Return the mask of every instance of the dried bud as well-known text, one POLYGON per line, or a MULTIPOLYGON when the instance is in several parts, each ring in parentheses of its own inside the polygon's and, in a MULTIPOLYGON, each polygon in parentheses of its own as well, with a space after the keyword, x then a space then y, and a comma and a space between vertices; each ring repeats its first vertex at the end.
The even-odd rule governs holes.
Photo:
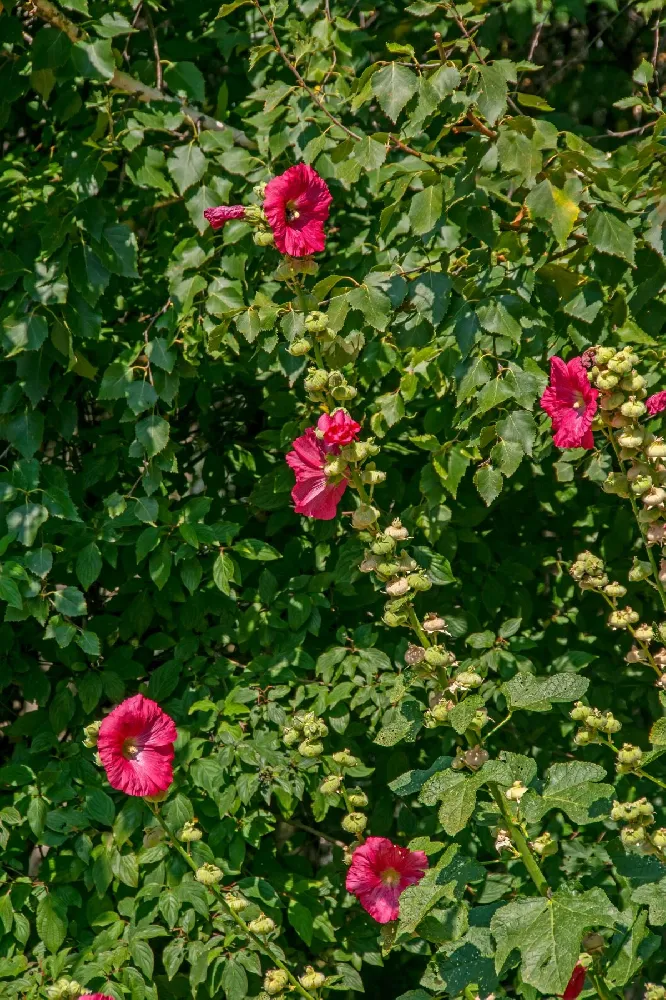
POLYGON ((199 841, 202 837, 202 831, 197 827, 196 822, 190 821, 186 821, 183 827, 178 834, 178 839, 181 841, 186 843, 199 841))
POLYGON ((270 997, 278 994, 285 990, 289 983, 289 979, 287 973, 281 969, 273 969, 266 972, 263 982, 263 988, 270 997))
POLYGON ((638 626, 634 631, 634 637, 639 641, 647 643, 653 640, 654 636, 652 627, 648 624, 644 623, 638 626))
POLYGON ((367 825, 367 818, 362 812, 352 812, 343 817, 341 824, 344 831, 351 834, 361 834, 367 825))
POLYGON ((376 570, 378 566, 378 560, 376 556, 367 554, 359 566, 359 570, 364 573, 372 572, 376 570))
POLYGON ((643 433, 641 428, 632 426, 624 429, 619 433, 617 439, 618 443, 622 449, 626 449, 631 452, 640 447, 643 441, 643 433))
POLYGON ((405 653, 404 657, 405 663, 409 666, 416 666, 424 660, 427 651, 422 647, 410 643, 405 653))
POLYGON ((323 986, 326 979, 325 975, 323 973, 315 971, 312 966, 306 966, 305 973, 299 977, 299 981, 305 990, 316 990, 323 986))
POLYGON ((593 955, 602 952, 605 946, 605 940, 602 935, 597 932, 590 932, 583 937, 582 944, 583 950, 588 954, 593 955))
POLYGON ((647 539, 649 544, 664 544, 666 541, 666 523, 659 521, 649 525, 647 532, 647 539))
POLYGON ((507 830, 501 829, 497 831, 495 842, 495 848, 499 854, 503 850, 512 849, 512 842, 507 830))
POLYGON ((631 491, 636 495, 641 495, 647 493, 653 487, 653 481, 651 476, 647 474, 641 474, 631 481, 631 491))
POLYGON ((410 585, 407 579, 403 577, 396 577, 389 581, 385 586, 385 590, 388 595, 395 598, 403 596, 410 591, 410 585))
POLYGON ((666 500, 666 490, 660 487, 654 487, 648 491, 642 496, 641 501, 646 508, 661 508, 666 500))
POLYGON ((604 492, 617 495, 623 497, 628 497, 629 493, 629 489, 627 477, 619 473, 611 472, 602 485, 604 492))
POLYGON ((428 613, 423 620, 422 627, 426 633, 432 633, 440 631, 442 632, 446 632, 446 624, 445 620, 435 613, 428 613))
POLYGON ((621 414, 631 419, 638 419, 646 412, 646 408, 645 404, 633 397, 621 406, 621 414))
POLYGON ((626 608, 613 611, 610 615, 608 621, 611 628, 619 628, 624 629, 631 625, 636 623, 639 619, 639 615, 629 607, 626 608))
POLYGON ((396 540, 406 540, 409 536, 409 532, 401 523, 400 519, 396 518, 389 527, 385 529, 385 534, 396 540))
POLYGON ((505 796, 508 800, 517 802, 519 803, 526 792, 528 788, 519 780, 513 782, 512 786, 505 791, 505 796))
POLYGON ((374 486, 380 485, 382 483, 386 480, 386 473, 380 470, 368 468, 365 468, 362 474, 362 482, 367 485, 374 486))
POLYGON ((263 936, 270 934, 276 927, 275 923, 271 918, 264 914, 262 914, 258 917, 251 921, 248 925, 250 931, 255 934, 263 936))
POLYGON ((464 753, 464 761, 470 769, 475 771, 488 761, 489 755, 487 751, 478 745, 477 747, 471 748, 464 753))
POLYGON ((647 446, 647 456, 653 459, 666 457, 666 443, 661 437, 657 437, 647 446))
POLYGON ((211 886, 220 882, 223 877, 223 873, 220 868, 212 864, 206 863, 197 869, 195 873, 195 879, 206 886, 211 886))

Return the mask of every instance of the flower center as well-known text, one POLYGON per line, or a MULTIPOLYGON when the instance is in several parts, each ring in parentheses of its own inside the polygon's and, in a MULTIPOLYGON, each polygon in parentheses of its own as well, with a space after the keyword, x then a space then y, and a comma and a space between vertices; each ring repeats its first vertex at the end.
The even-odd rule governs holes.
POLYGON ((289 201, 286 205, 286 219, 289 223, 298 219, 300 215, 299 211, 297 209, 295 202, 289 201))
POLYGON ((574 395, 574 401, 572 405, 574 409, 578 410, 584 406, 584 401, 582 395, 577 392, 574 395))
POLYGON ((135 738, 128 738, 123 742, 122 751, 121 750, 123 757, 128 760, 134 760, 138 756, 140 749, 136 742, 135 738))
POLYGON ((399 885, 400 879, 400 873, 395 868, 389 867, 381 873, 380 877, 383 884, 388 887, 395 887, 399 885))

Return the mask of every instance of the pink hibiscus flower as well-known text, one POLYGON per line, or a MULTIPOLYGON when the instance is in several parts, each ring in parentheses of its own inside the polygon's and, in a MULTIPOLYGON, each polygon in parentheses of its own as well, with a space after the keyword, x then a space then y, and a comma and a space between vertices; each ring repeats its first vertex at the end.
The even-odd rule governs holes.
POLYGON ((99 993, 95 993, 93 994, 86 994, 79 997, 79 1000, 114 1000, 110 996, 99 993))
POLYGON ((138 693, 119 704, 101 723, 97 747, 109 781, 112 787, 131 795, 140 797, 154 795, 167 790, 173 780, 172 763, 177 732, 175 724, 156 702, 138 693))
POLYGON ((329 446, 342 446, 352 443, 360 431, 360 425, 350 417, 347 411, 341 408, 336 410, 332 415, 324 414, 319 418, 317 425, 318 429, 322 434, 325 445, 329 446))
POLYGON ((227 221, 234 219, 241 219, 245 217, 246 211, 245 207, 240 205, 235 205, 231 206, 222 206, 206 209, 203 214, 206 219, 214 230, 221 229, 227 221))
POLYGON ((567 363, 557 357, 551 357, 550 384, 541 397, 540 404, 551 418, 552 422, 554 444, 561 449, 581 447, 591 449, 595 446, 591 426, 597 410, 598 390, 590 385, 586 372, 580 357, 574 358, 567 363))
POLYGON ((326 475, 325 466, 327 455, 337 453, 337 448, 326 446, 324 442, 318 438, 314 428, 310 427, 299 437, 292 442, 293 451, 287 454, 286 461, 295 473, 296 482, 291 494, 296 513, 322 520, 330 520, 336 516, 337 506, 348 484, 346 475, 331 477, 326 475))
POLYGON ((645 402, 646 408, 651 417, 660 413, 666 409, 666 391, 661 391, 649 397, 645 402))
POLYGON ((267 185, 265 193, 264 210, 274 235, 275 245, 280 252, 299 258, 325 249, 325 236, 323 224, 328 217, 332 197, 325 181, 308 165, 301 163, 287 169, 283 174, 272 179, 267 185))
POLYGON ((583 989, 586 976, 586 969, 582 964, 577 963, 572 973, 571 977, 563 995, 562 996, 563 1000, 575 1000, 579 996, 583 989))
POLYGON ((346 880, 346 890, 356 895, 364 909, 379 923, 383 924, 397 919, 399 915, 399 897, 406 888, 419 882, 428 867, 428 861, 424 852, 411 850, 393 844, 389 839, 381 837, 369 837, 362 846, 355 849, 346 880))

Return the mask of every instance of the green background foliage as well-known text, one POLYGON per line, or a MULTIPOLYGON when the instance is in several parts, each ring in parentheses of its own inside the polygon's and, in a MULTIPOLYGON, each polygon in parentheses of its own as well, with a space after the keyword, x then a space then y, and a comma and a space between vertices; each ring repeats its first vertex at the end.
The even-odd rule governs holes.
MULTIPOLYGON (((625 664, 626 635, 607 631, 602 602, 577 590, 566 569, 581 549, 591 548, 623 583, 641 540, 628 508, 598 489, 613 463, 605 450, 557 452, 538 404, 551 354, 576 355, 594 344, 633 345, 644 360, 651 390, 663 387, 666 226, 659 2, 392 3, 288 2, 212 4, 72 0, 59 6, 4 2, 0 22, 0 289, 0 463, 0 741, 0 997, 37 997, 63 974, 116 998, 257 996, 268 964, 152 830, 149 806, 112 791, 81 739, 83 727, 138 689, 160 702, 178 724, 175 783, 162 812, 173 830, 196 815, 205 837, 191 849, 197 862, 216 862, 254 905, 277 921, 276 945, 294 971, 315 963, 333 990, 409 997, 562 994, 587 929, 605 934, 603 972, 609 989, 663 979, 666 865, 623 852, 609 802, 648 794, 664 824, 662 792, 634 775, 617 776, 607 747, 573 748, 570 703, 583 696, 623 721, 623 738, 644 747, 665 705, 644 667, 625 664), (458 660, 481 671, 485 683, 471 705, 509 722, 488 738, 489 764, 474 774, 449 768, 471 717, 462 712, 455 727, 422 728, 429 692, 403 665, 408 633, 382 624, 382 594, 358 569, 365 548, 344 514, 331 522, 308 521, 292 513, 284 453, 319 412, 302 389, 307 362, 286 349, 303 331, 303 306, 275 275, 278 252, 257 246, 241 219, 214 235, 202 212, 217 204, 257 202, 252 188, 300 160, 315 166, 334 195, 326 249, 307 291, 338 336, 324 360, 359 390, 349 409, 381 447, 376 466, 388 474, 375 502, 410 528, 413 554, 435 585, 415 607, 444 614, 458 660), (319 793, 323 765, 283 747, 279 732, 296 709, 316 711, 330 727, 324 757, 348 747, 361 761, 349 774, 369 794, 368 832, 426 849, 434 872, 404 896, 395 947, 383 954, 376 925, 344 890, 342 798, 319 793), (561 848, 543 864, 554 898, 539 897, 520 860, 500 859, 492 846, 498 808, 491 794, 519 779, 530 787, 525 810, 531 837, 548 829, 561 848)), ((629 595, 644 619, 660 617, 648 583, 629 595)), ((355 507, 349 490, 339 511, 355 507)))

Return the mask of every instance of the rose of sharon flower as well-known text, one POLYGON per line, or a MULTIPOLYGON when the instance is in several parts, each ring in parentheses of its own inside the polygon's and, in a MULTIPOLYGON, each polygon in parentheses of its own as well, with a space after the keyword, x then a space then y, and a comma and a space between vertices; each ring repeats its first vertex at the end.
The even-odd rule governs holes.
POLYGON ((110 996, 99 993, 95 993, 93 994, 86 994, 79 997, 79 1000, 114 1000, 110 996))
POLYGON ((325 446, 342 446, 352 443, 361 429, 359 424, 343 409, 337 409, 332 415, 324 414, 319 418, 317 425, 318 429, 321 433, 325 446))
POLYGON ((646 399, 645 404, 647 410, 650 416, 654 416, 666 410, 666 391, 661 391, 646 399))
POLYGON ((296 513, 322 520, 330 520, 336 516, 337 506, 348 484, 346 475, 331 477, 327 476, 325 469, 327 455, 337 453, 338 449, 327 445, 318 438, 314 428, 310 427, 292 443, 293 450, 287 454, 286 461, 295 473, 296 482, 291 494, 296 513))
POLYGON ((301 163, 287 169, 284 173, 268 182, 265 193, 264 211, 274 235, 275 245, 280 252, 295 257, 306 256, 325 249, 324 223, 328 217, 332 197, 325 181, 308 165, 301 163))
POLYGON ((598 390, 590 385, 585 369, 579 356, 566 363, 559 357, 551 357, 550 384, 541 397, 540 404, 551 418, 554 444, 561 449, 581 447, 592 450, 594 443, 591 426, 597 410, 598 390))
POLYGON ((174 754, 173 745, 177 737, 175 722, 152 700, 138 694, 123 701, 102 721, 99 733, 97 747, 109 781, 112 787, 133 796, 150 796, 166 791, 173 780, 172 765, 174 754))
POLYGON ((241 219, 245 217, 246 211, 245 207, 241 205, 235 205, 231 206, 222 206, 206 209, 203 214, 206 219, 214 230, 221 229, 227 221, 234 219, 241 219))
POLYGON ((586 969, 582 964, 577 963, 572 973, 571 977, 563 995, 562 996, 563 1000, 575 1000, 579 996, 583 989, 586 976, 586 969))
POLYGON ((346 890, 356 895, 364 909, 379 923, 383 924, 397 919, 399 915, 399 897, 406 888, 419 882, 428 867, 428 861, 424 852, 411 850, 393 844, 389 839, 382 837, 369 837, 362 846, 355 849, 346 880, 346 890))

